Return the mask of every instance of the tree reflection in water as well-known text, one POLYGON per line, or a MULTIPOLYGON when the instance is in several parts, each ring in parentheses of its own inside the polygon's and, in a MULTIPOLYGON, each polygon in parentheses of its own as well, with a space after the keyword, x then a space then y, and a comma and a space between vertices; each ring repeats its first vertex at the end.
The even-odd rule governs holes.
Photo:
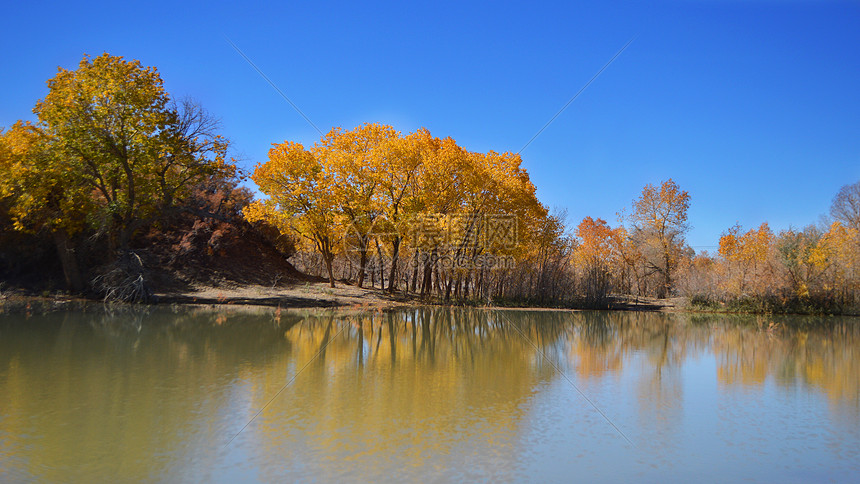
MULTIPOLYGON (((325 481, 343 478, 359 468, 368 476, 409 477, 435 472, 441 477, 493 479, 517 474, 541 447, 531 439, 534 433, 576 430, 564 445, 591 450, 624 448, 624 442, 570 389, 554 368, 555 364, 630 436, 681 453, 691 411, 710 419, 689 372, 706 360, 710 373, 694 374, 715 389, 712 399, 735 389, 778 388, 788 400, 799 389, 825 396, 828 408, 811 410, 831 414, 849 440, 860 419, 860 327, 856 320, 835 318, 743 317, 647 313, 536 311, 493 311, 457 308, 418 308, 391 312, 231 310, 154 310, 113 314, 57 313, 27 319, 2 316, 0 329, 0 481, 102 479, 117 475, 129 480, 225 479, 233 458, 264 480, 314 476, 325 481), (223 444, 299 372, 295 379, 226 450, 223 444)), ((675 465, 672 453, 665 450, 654 459, 663 465, 675 465)), ((718 424, 732 426, 731 418, 718 424)))

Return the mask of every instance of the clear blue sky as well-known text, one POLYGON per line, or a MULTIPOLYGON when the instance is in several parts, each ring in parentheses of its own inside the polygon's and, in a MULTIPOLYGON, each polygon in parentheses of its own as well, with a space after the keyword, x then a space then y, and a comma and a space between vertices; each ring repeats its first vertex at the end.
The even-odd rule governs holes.
POLYGON ((615 212, 629 205, 645 185, 671 177, 692 195, 690 244, 700 249, 716 244, 721 232, 737 222, 749 228, 767 220, 775 230, 817 222, 841 185, 860 181, 860 1, 685 1, 666 2, 512 3, 462 4, 395 2, 390 4, 305 2, 256 7, 214 2, 148 2, 135 7, 131 2, 35 4, 8 1, 3 10, 3 49, 0 53, 0 127, 32 117, 32 106, 47 93, 45 83, 59 67, 74 68, 85 53, 121 55, 158 68, 173 96, 191 95, 222 120, 224 132, 249 167, 265 159, 270 144, 288 139, 311 144, 320 137, 225 41, 227 35, 323 130, 372 122, 388 123, 405 132, 425 125, 436 136, 451 136, 470 150, 518 151, 632 36, 638 39, 521 155, 544 204, 567 208, 573 226, 586 214, 615 222, 615 212))

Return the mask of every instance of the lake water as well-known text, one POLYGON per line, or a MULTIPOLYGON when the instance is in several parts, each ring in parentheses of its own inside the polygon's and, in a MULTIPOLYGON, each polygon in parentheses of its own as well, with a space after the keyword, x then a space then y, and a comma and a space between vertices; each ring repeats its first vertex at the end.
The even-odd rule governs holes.
POLYGON ((670 481, 856 482, 860 473, 860 320, 848 318, 751 317, 615 312, 505 311, 458 309, 418 309, 396 312, 282 312, 266 309, 158 309, 145 311, 53 313, 46 315, 0 315, 0 482, 39 481, 53 482, 440 481, 452 480, 589 482, 670 481))

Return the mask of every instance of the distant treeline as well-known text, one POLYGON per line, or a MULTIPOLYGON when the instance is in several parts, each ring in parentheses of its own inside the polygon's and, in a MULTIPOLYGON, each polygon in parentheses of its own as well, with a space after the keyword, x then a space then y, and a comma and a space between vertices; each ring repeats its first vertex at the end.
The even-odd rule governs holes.
POLYGON ((763 312, 846 312, 858 307, 860 239, 860 182, 843 187, 832 203, 832 225, 773 233, 766 223, 745 233, 739 225, 728 229, 721 237, 717 254, 696 254, 685 242, 690 195, 670 179, 657 186, 646 185, 630 207, 619 214, 619 226, 613 228, 605 220, 588 217, 569 230, 563 213, 550 213, 539 201, 517 154, 473 153, 457 145, 453 138, 436 139, 425 129, 404 135, 387 126, 367 124, 348 131, 334 129, 310 149, 289 141, 272 147, 268 161, 258 165, 252 177, 267 198, 249 205, 243 213, 251 220, 264 220, 295 236, 299 250, 294 259, 304 271, 327 276, 333 288, 337 279, 444 300, 608 308, 623 295, 659 297, 686 296, 700 309, 763 312))
POLYGON ((434 300, 595 307, 609 307, 618 295, 663 297, 688 296, 702 308, 726 310, 839 312, 858 307, 860 282, 860 182, 845 186, 834 199, 829 226, 773 233, 766 224, 746 232, 740 227, 728 228, 720 240, 718 254, 697 254, 685 242, 690 195, 670 179, 644 188, 612 228, 606 221, 589 217, 569 228, 563 212, 552 213, 540 201, 518 154, 470 152, 450 138, 437 138, 424 128, 404 135, 390 126, 369 123, 347 131, 336 127, 309 148, 288 140, 274 146, 250 176, 266 198, 253 202, 251 192, 238 186, 242 175, 228 156, 229 142, 218 134, 218 125, 197 103, 170 99, 156 70, 108 54, 83 60, 76 71, 61 70, 48 82, 49 94, 35 105, 36 124, 18 122, 0 135, 0 259, 4 273, 27 272, 21 261, 36 259, 51 244, 57 257, 42 256, 43 264, 57 263, 69 290, 137 297, 147 292, 143 271, 133 269, 139 253, 162 232, 193 231, 202 223, 238 223, 262 233, 303 271, 326 277, 333 288, 338 281, 406 293, 434 300))

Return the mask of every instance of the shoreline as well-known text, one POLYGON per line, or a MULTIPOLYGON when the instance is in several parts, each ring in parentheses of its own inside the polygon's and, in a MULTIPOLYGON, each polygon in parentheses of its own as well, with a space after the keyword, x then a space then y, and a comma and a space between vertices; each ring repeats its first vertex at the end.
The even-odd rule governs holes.
MULTIPOLYGON (((144 304, 112 302, 61 293, 36 295, 21 289, 7 290, 0 294, 0 314, 11 313, 43 313, 67 310, 84 310, 106 306, 113 308, 142 306, 151 308, 175 306, 200 307, 238 307, 243 306, 289 310, 342 309, 384 311, 420 307, 468 307, 493 310, 537 311, 621 311, 729 315, 791 315, 795 313, 721 311, 694 307, 685 296, 661 300, 627 295, 613 297, 611 308, 560 307, 531 305, 514 302, 510 307, 499 301, 490 301, 495 304, 479 304, 475 301, 441 301, 403 293, 391 294, 380 288, 360 288, 341 282, 334 288, 330 288, 327 282, 309 281, 274 286, 265 286, 254 284, 232 284, 220 286, 196 285, 186 290, 153 292, 158 301, 144 304)), ((857 314, 814 314, 799 313, 795 315, 857 317, 857 314)))
MULTIPOLYGON (((380 288, 361 288, 341 282, 334 288, 330 288, 327 282, 307 281, 274 286, 265 286, 254 284, 230 284, 221 286, 195 285, 187 290, 175 291, 154 291, 157 302, 142 304, 151 307, 176 305, 183 306, 251 306, 287 309, 350 309, 387 310, 416 307, 469 307, 502 310, 537 311, 582 311, 590 308, 535 306, 515 303, 510 306, 497 302, 491 305, 479 304, 475 301, 454 300, 446 302, 423 298, 417 295, 399 293, 391 294, 380 288)), ((0 313, 31 311, 37 306, 43 311, 72 309, 108 305, 114 307, 137 305, 133 303, 112 302, 60 293, 36 295, 20 289, 14 289, 0 294, 0 313)), ((630 302, 634 297, 624 297, 622 302, 611 308, 594 310, 660 311, 673 312, 678 310, 674 300, 659 301, 638 298, 639 304, 630 302)))

